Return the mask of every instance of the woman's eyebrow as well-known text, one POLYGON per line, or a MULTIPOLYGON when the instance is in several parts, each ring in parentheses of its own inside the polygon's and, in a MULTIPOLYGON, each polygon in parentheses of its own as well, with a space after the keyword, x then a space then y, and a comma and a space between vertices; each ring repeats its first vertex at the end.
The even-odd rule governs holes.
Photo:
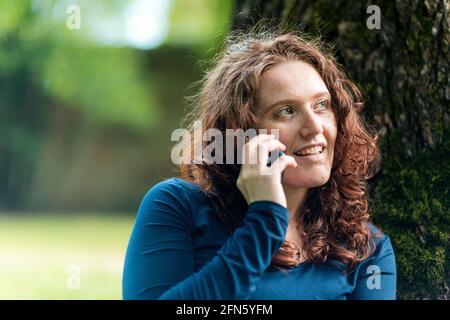
MULTIPOLYGON (((280 105, 287 104, 295 104, 299 102, 298 100, 290 98, 286 98, 278 101, 270 105, 266 110, 269 111, 274 108, 280 105)), ((308 99, 313 100, 323 97, 329 99, 332 97, 328 91, 323 91, 325 92, 319 92, 315 94, 308 99)))
POLYGON ((329 99, 331 98, 331 96, 329 92, 327 91, 323 91, 325 92, 320 92, 315 94, 310 98, 312 99, 316 99, 321 97, 325 97, 329 99))

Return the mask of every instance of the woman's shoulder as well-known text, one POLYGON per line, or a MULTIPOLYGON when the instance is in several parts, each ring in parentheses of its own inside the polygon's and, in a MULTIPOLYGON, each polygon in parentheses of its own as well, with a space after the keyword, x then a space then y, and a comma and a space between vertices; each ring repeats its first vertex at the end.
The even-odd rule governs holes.
POLYGON ((383 231, 382 231, 380 227, 377 226, 371 222, 367 222, 367 226, 368 226, 370 231, 371 237, 378 245, 380 242, 384 242, 389 240, 389 236, 383 231))
POLYGON ((151 187, 147 192, 146 197, 155 197, 155 196, 164 198, 166 197, 185 200, 193 200, 204 194, 204 193, 200 185, 176 177, 172 177, 163 180, 157 183, 151 187))
POLYGON ((204 225, 207 221, 205 213, 210 205, 207 198, 199 185, 179 178, 172 177, 161 181, 152 186, 147 192, 142 200, 137 214, 136 223, 142 225, 155 224, 167 224, 176 225, 181 229, 188 229, 192 231, 199 225, 204 225))
POLYGON ((178 191, 182 191, 185 189, 192 190, 196 190, 200 188, 200 186, 191 182, 181 179, 177 177, 169 177, 171 178, 166 178, 156 183, 148 189, 147 193, 150 192, 157 192, 178 191))
POLYGON ((208 205, 208 200, 200 185, 176 177, 172 177, 161 181, 152 186, 147 192, 142 201, 142 206, 147 206, 150 204, 155 204, 159 205, 163 204, 167 207, 168 206, 172 207, 178 211, 185 211, 189 212, 196 208, 208 205))
POLYGON ((154 191, 199 191, 200 187, 200 186, 194 183, 175 177, 171 177, 163 180, 159 182, 152 186, 149 190, 149 192, 154 191))
POLYGON ((390 237, 378 227, 373 224, 374 223, 368 222, 368 224, 371 234, 371 239, 373 246, 373 254, 370 256, 373 258, 379 257, 388 254, 386 253, 393 254, 393 250, 391 242, 390 237))

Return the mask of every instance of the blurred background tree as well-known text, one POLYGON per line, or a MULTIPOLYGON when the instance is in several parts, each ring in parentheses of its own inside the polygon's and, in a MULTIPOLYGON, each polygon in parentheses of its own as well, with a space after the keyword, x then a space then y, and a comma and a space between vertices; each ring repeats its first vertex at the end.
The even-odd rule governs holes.
POLYGON ((369 123, 377 125, 383 137, 381 144, 383 157, 380 173, 370 182, 373 218, 391 238, 396 252, 398 271, 398 297, 405 299, 449 298, 450 262, 450 211, 449 207, 450 155, 449 122, 450 90, 449 46, 450 41, 448 0, 410 1, 405 0, 389 1, 303 1, 271 1, 237 0, 233 15, 233 28, 246 30, 257 22, 263 19, 286 30, 295 29, 320 37, 327 42, 335 45, 334 49, 339 62, 349 71, 350 77, 360 85, 367 99, 364 114, 369 123), (376 12, 368 9, 369 5, 377 5, 380 10, 380 28, 369 29, 366 22, 376 12))

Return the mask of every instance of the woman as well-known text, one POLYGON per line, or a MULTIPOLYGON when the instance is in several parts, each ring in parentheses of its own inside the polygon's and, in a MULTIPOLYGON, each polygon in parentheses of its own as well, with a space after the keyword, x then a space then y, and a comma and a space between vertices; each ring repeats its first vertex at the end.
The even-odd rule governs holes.
POLYGON ((317 42, 305 39, 293 33, 279 34, 262 33, 234 35, 214 66, 204 77, 192 120, 202 120, 202 130, 215 128, 225 133, 227 129, 267 129, 269 134, 260 134, 241 145, 234 144, 234 154, 240 148, 244 157, 257 158, 257 162, 244 161, 240 164, 200 163, 181 163, 181 178, 172 178, 156 184, 145 196, 139 209, 126 254, 123 279, 123 299, 396 299, 396 269, 394 253, 389 238, 370 222, 366 180, 374 175, 379 158, 376 136, 369 132, 359 114, 362 107, 362 97, 356 86, 348 80, 333 58, 317 42), (278 150, 285 152, 273 164, 270 174, 263 174, 270 153, 278 150))

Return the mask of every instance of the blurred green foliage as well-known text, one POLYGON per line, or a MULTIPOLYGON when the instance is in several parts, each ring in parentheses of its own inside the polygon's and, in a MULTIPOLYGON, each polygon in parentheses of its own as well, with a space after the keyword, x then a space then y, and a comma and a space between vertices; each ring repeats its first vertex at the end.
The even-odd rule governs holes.
POLYGON ((214 0, 172 0, 168 17, 169 33, 164 42, 152 49, 143 50, 127 45, 108 41, 115 36, 123 36, 125 16, 129 5, 138 2, 134 0, 20 0, 16 1, 0 1, 0 210, 10 210, 0 214, 0 299, 120 299, 123 260, 134 216, 122 215, 111 216, 111 212, 135 213, 144 194, 155 183, 172 174, 173 166, 170 162, 170 132, 178 127, 184 112, 183 99, 190 84, 202 77, 198 62, 211 56, 215 47, 227 32, 232 1, 214 0), (79 5, 81 12, 81 28, 70 30, 66 25, 68 5, 79 5), (70 266, 79 266, 81 274, 81 289, 70 290, 67 286, 70 266), (85 214, 87 209, 97 211, 94 215, 85 214))
POLYGON ((44 209, 57 199, 58 209, 77 209, 84 208, 107 210, 134 209, 146 188, 170 173, 170 132, 177 127, 184 112, 183 97, 189 84, 199 79, 198 61, 213 54, 211 50, 219 43, 227 31, 232 1, 207 0, 201 1, 172 0, 168 16, 169 30, 167 38, 161 45, 150 50, 140 50, 125 44, 108 42, 114 33, 123 37, 127 8, 137 1, 41 0, 0 1, 0 182, 0 209, 44 209), (69 29, 66 25, 69 5, 78 5, 81 13, 81 29, 69 29), (85 193, 92 195, 96 193, 99 200, 86 201, 85 193), (104 174, 100 174, 99 167, 110 172, 111 179, 105 179, 104 174), (122 185, 111 187, 116 181, 122 181, 122 185), (127 164, 129 172, 124 172, 127 164))
POLYGON ((172 6, 176 10, 171 10, 170 19, 170 32, 167 40, 169 43, 196 46, 201 46, 205 48, 215 48, 217 43, 222 39, 226 30, 232 19, 231 12, 233 5, 233 1, 223 0, 204 1, 192 0, 173 0, 172 6))
MULTIPOLYGON (((26 81, 27 87, 15 87, 15 95, 22 96, 28 94, 30 89, 39 91, 50 99, 57 101, 60 106, 79 108, 86 117, 93 117, 98 121, 105 122, 112 121, 135 127, 142 127, 150 124, 156 120, 149 87, 142 80, 142 71, 139 67, 136 55, 132 50, 124 48, 112 48, 95 46, 83 26, 79 29, 67 29, 65 19, 56 20, 52 17, 53 9, 58 1, 47 1, 51 4, 40 10, 33 8, 33 1, 21 1, 17 2, 1 1, 0 6, 1 17, 0 38, 1 42, 0 71, 2 82, 6 82, 15 76, 21 77, 20 81, 26 81)), ((82 12, 95 6, 94 2, 83 1, 82 12)), ((65 6, 60 6, 61 10, 66 10, 65 6)), ((69 16, 63 11, 61 15, 69 16)), ((35 105, 36 110, 40 107, 35 105)))

